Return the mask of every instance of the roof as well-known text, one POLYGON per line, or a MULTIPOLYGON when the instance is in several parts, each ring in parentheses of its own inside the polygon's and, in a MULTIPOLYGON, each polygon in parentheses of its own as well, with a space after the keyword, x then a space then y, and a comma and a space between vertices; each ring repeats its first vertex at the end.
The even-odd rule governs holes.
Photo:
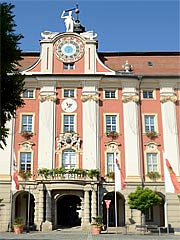
MULTIPOLYGON (((179 75, 180 73, 180 52, 98 52, 98 55, 100 59, 106 66, 115 71, 122 71, 123 69, 122 64, 123 66, 127 60, 130 65, 132 65, 133 72, 134 74, 155 75, 179 75)), ((23 60, 19 61, 21 65, 20 70, 23 70, 32 65, 38 60, 40 56, 40 52, 23 52, 22 55, 23 60)))

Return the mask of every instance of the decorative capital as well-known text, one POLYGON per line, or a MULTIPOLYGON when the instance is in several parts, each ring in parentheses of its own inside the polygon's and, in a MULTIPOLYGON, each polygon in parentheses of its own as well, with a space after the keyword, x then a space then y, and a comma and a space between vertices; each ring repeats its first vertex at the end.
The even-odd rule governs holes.
POLYGON ((56 102, 56 99, 57 101, 56 95, 39 95, 39 99, 41 102, 50 101, 56 102))
POLYGON ((160 100, 161 103, 164 103, 170 101, 174 103, 177 101, 177 96, 173 95, 161 95, 160 100))
POLYGON ((139 101, 139 96, 137 95, 123 95, 122 97, 122 101, 123 103, 132 102, 138 103, 139 101))
POLYGON ((81 98, 82 102, 85 102, 89 100, 94 100, 92 101, 98 102, 99 101, 99 97, 98 94, 94 94, 94 95, 89 94, 87 95, 81 95, 81 98))

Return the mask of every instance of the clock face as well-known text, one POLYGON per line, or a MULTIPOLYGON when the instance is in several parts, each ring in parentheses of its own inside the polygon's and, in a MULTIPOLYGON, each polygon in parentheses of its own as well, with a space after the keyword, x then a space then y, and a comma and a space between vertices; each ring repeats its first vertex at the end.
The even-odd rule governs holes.
POLYGON ((77 106, 77 105, 76 101, 70 98, 68 99, 66 99, 63 101, 61 106, 62 106, 63 111, 68 112, 74 112, 76 110, 77 106))
POLYGON ((84 46, 83 42, 79 39, 74 37, 71 37, 67 36, 69 37, 64 37, 58 40, 56 44, 56 54, 58 58, 59 59, 66 63, 78 61, 83 56, 84 52, 84 46))

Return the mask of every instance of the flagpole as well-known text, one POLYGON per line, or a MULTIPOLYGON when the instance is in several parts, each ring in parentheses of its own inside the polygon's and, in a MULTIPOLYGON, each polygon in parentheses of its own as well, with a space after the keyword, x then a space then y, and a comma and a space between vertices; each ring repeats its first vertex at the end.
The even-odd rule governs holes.
POLYGON ((12 118, 12 127, 11 136, 12 134, 11 141, 11 147, 10 162, 10 174, 11 178, 10 191, 10 214, 8 227, 8 231, 11 232, 12 230, 12 219, 13 221, 12 217, 13 219, 12 213, 13 215, 13 197, 12 186, 13 176, 12 178, 13 172, 13 164, 14 148, 14 134, 15 120, 16 119, 12 118))
MULTIPOLYGON (((117 195, 116 188, 116 184, 115 185, 115 226, 117 229, 117 195)), ((114 152, 114 171, 115 169, 116 165, 115 167, 116 161, 116 152, 114 152)), ((115 183, 116 183, 116 179, 115 178, 115 183)), ((116 174, 115 175, 116 177, 116 174)))
POLYGON ((167 234, 169 234, 169 230, 168 217, 168 205, 167 194, 165 194, 165 206, 164 204, 165 212, 165 226, 167 229, 167 234))

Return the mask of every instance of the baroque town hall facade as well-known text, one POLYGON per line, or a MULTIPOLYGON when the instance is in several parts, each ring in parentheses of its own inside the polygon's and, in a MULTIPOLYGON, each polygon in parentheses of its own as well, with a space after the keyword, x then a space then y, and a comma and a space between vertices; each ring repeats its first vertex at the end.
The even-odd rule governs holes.
POLYGON ((124 53, 118 52, 110 53, 98 52, 97 34, 86 30, 77 19, 73 24, 73 30, 69 30, 66 25, 66 32, 42 32, 41 47, 40 53, 24 52, 20 72, 25 75, 25 91, 22 96, 25 103, 24 107, 18 109, 16 118, 8 124, 10 133, 5 150, 1 151, 0 187, 4 205, 0 210, 0 230, 5 232, 8 228, 8 223, 16 217, 21 216, 31 229, 35 228, 42 231, 55 229, 68 226, 80 226, 85 229, 90 225, 93 216, 101 215, 106 224, 106 208, 104 200, 111 199, 109 214, 109 226, 115 226, 115 205, 117 201, 117 226, 122 227, 128 224, 130 232, 135 230, 135 224, 140 223, 140 212, 136 210, 131 210, 128 205, 128 195, 139 186, 144 186, 156 191, 163 200, 161 205, 153 207, 146 212, 146 223, 165 226, 165 197, 168 201, 168 222, 173 229, 180 225, 180 205, 177 194, 165 193, 163 161, 163 150, 165 152, 179 180, 180 180, 180 75, 180 60, 178 52, 132 52, 124 53), (13 152, 15 152, 19 174, 20 189, 13 192, 12 199, 10 203, 11 171, 13 152), (125 189, 118 191, 115 195, 114 182, 114 167, 115 153, 125 179, 125 189), (27 176, 23 176, 23 171, 32 173, 27 176), (149 173, 156 172, 158 176, 152 177, 149 173))

